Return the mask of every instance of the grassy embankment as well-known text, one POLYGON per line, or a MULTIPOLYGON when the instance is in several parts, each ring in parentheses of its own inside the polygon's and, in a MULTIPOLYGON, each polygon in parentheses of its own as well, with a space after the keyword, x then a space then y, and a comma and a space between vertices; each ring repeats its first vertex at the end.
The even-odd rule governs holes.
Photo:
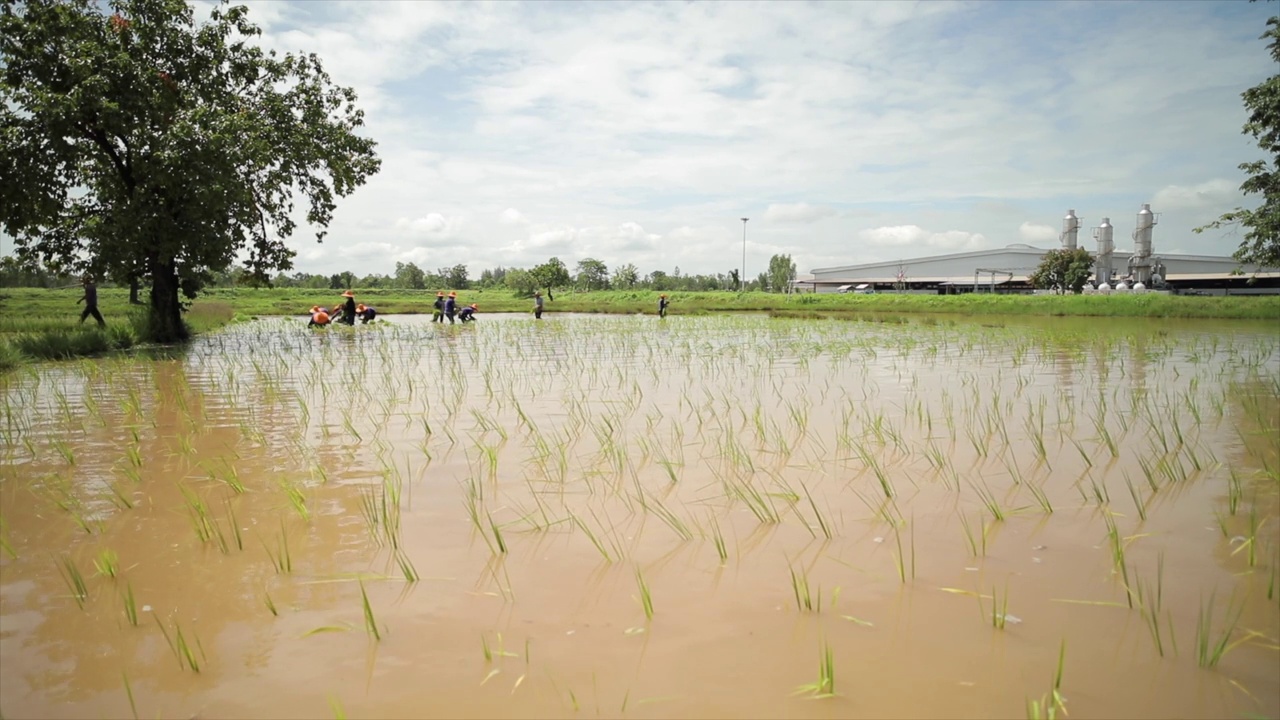
MULTIPOLYGON (((130 348, 142 342, 146 320, 146 306, 130 306, 127 289, 99 288, 99 309, 107 323, 106 329, 99 329, 94 319, 89 317, 80 325, 79 317, 84 305, 77 303, 83 292, 78 288, 52 290, 18 288, 0 289, 0 368, 0 372, 10 369, 27 360, 68 359, 130 348)), ((233 320, 234 312, 230 305, 220 301, 203 299, 196 302, 185 317, 192 332, 204 332, 220 327, 233 320)))
MULTIPOLYGON (((919 313, 983 316, 1083 316, 1280 320, 1280 296, 1254 297, 1192 297, 1151 294, 1122 296, 1041 296, 976 294, 955 296, 878 294, 874 295, 811 294, 790 296, 763 293, 701 292, 671 292, 669 313, 676 316, 738 311, 765 312, 783 318, 884 319, 919 313)), ((80 288, 58 290, 0 288, 0 371, 25 360, 67 358, 127 348, 141 341, 145 307, 129 306, 124 288, 101 288, 100 308, 108 322, 107 330, 98 330, 92 320, 78 326, 80 288)), ((185 319, 196 333, 222 326, 234 319, 276 315, 305 317, 312 305, 332 306, 341 302, 340 293, 331 290, 235 288, 210 290, 195 302, 185 319)), ((608 291, 585 293, 561 292, 546 303, 547 312, 632 314, 657 312, 657 291, 608 291)), ((435 291, 356 289, 357 301, 375 306, 383 314, 430 313, 435 291)), ((478 303, 480 313, 531 312, 532 300, 504 290, 469 290, 458 293, 460 304, 478 303)))

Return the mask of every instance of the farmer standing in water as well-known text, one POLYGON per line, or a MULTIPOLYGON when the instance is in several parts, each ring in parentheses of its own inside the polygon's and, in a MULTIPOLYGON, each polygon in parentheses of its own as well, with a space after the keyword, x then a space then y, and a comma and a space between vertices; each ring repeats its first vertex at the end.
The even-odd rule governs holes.
POLYGON ((354 326, 357 312, 356 305, 354 298, 354 294, 350 290, 346 290, 342 295, 346 299, 342 309, 342 317, 337 321, 346 324, 354 326))
POLYGON ((658 310, 658 314, 660 318, 665 318, 669 302, 666 294, 662 294, 659 299, 658 310))
POLYGON ((97 295, 97 289, 92 277, 90 274, 85 274, 82 279, 84 295, 76 303, 85 302, 85 307, 81 314, 80 319, 81 325, 90 314, 95 318, 100 328, 105 328, 106 324, 98 308, 97 295))
POLYGON ((534 297, 534 309, 535 319, 541 319, 544 307, 544 303, 542 298, 541 291, 536 291, 534 297))

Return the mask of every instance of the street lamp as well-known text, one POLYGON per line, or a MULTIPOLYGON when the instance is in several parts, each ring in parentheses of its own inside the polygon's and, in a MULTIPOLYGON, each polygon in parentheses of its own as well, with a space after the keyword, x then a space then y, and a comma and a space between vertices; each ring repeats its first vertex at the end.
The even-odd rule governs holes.
POLYGON ((741 219, 743 223, 743 249, 742 272, 740 279, 740 292, 745 292, 745 286, 746 282, 745 275, 746 238, 746 224, 750 218, 744 217, 741 219))

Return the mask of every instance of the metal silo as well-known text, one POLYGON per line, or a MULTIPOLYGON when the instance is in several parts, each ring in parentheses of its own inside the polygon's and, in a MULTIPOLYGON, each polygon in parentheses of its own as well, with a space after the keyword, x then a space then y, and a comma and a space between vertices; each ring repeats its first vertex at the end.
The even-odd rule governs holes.
POLYGON ((1103 218, 1101 224, 1094 230, 1093 235, 1097 242, 1097 251, 1095 277, 1100 289, 1105 285, 1109 286, 1112 276, 1112 256, 1114 248, 1113 239, 1114 230, 1108 218, 1103 218))
POLYGON ((1134 245, 1134 251, 1130 261, 1131 274, 1136 282, 1149 284, 1151 280, 1151 265, 1153 228, 1157 221, 1156 217, 1152 212, 1149 204, 1143 204, 1137 216, 1136 228, 1133 235, 1134 245))
POLYGON ((1080 220, 1076 215, 1073 209, 1069 209, 1063 221, 1063 226, 1060 239, 1064 249, 1071 250, 1077 249, 1077 244, 1078 232, 1080 225, 1080 220))

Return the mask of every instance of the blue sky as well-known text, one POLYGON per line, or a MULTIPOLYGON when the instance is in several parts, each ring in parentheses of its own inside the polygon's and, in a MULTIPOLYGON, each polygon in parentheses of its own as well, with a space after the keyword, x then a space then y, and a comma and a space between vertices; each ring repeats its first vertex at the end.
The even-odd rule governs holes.
POLYGON ((298 271, 390 272, 397 260, 431 269, 465 263, 475 275, 488 266, 528 267, 557 255, 571 267, 585 257, 672 273, 725 273, 742 263, 742 217, 747 215, 747 273, 754 278, 776 252, 791 254, 799 270, 1025 243, 1056 248, 1062 217, 1072 207, 1083 219, 1082 239, 1106 216, 1116 225, 1117 248, 1128 248, 1135 215, 1144 201, 1162 216, 1154 234, 1157 253, 1230 254, 1240 238, 1224 233, 1193 234, 1190 229, 1243 202, 1239 164, 1263 156, 1240 131, 1245 116, 1239 93, 1276 71, 1259 36, 1274 5, 1242 2, 837 2, 488 3, 248 1, 267 47, 318 53, 336 82, 356 88, 384 163, 382 172, 340 205, 323 245, 300 229, 293 243, 298 271))

